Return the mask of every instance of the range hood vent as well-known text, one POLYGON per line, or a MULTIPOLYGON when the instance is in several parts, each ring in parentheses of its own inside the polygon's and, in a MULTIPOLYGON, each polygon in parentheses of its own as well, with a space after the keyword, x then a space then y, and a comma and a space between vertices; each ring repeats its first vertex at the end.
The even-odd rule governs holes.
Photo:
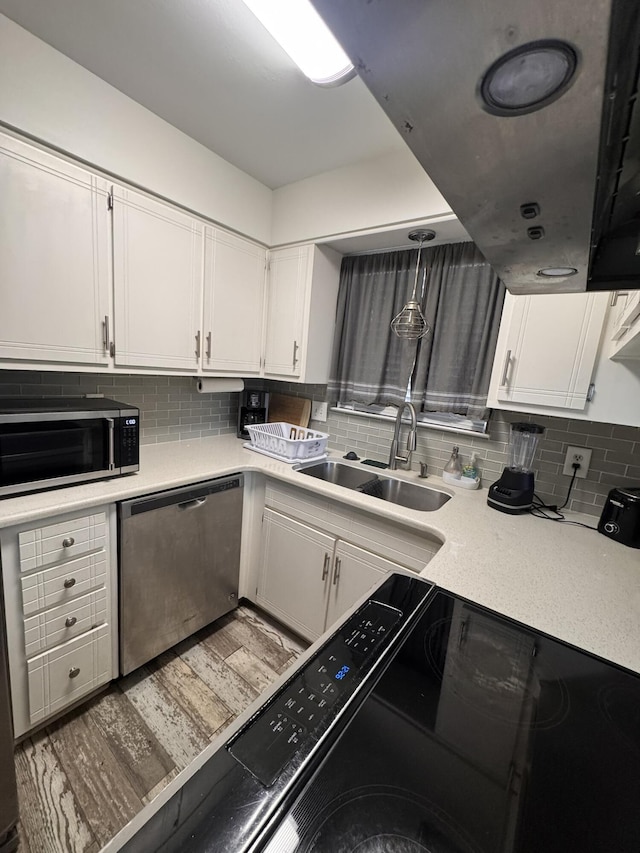
POLYGON ((512 293, 578 292, 588 290, 640 289, 640 107, 637 100, 640 58, 640 2, 633 0, 561 0, 485 0, 481 3, 423 0, 311 0, 350 56, 359 74, 490 263, 512 293))

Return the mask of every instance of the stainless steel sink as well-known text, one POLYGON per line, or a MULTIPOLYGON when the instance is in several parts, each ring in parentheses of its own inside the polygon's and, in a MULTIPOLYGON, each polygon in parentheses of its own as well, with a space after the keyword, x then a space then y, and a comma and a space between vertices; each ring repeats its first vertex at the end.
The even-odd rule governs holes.
POLYGON ((363 494, 419 511, 435 511, 445 504, 451 496, 430 487, 387 477, 382 477, 370 472, 332 460, 311 464, 297 469, 300 473, 320 479, 333 484, 361 492, 363 494))
POLYGON ((377 477, 376 479, 365 484, 358 489, 361 492, 401 506, 421 511, 434 511, 440 508, 450 499, 450 495, 425 486, 405 481, 382 477, 377 477))
POLYGON ((352 489, 356 489, 359 486, 372 479, 373 475, 372 472, 352 467, 333 460, 328 460, 324 462, 314 463, 307 466, 302 466, 298 469, 301 473, 312 476, 330 483, 352 489))

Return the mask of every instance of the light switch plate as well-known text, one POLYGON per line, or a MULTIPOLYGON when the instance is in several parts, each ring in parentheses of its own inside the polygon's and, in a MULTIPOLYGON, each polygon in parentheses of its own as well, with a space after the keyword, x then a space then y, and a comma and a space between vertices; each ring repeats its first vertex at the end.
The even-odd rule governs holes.
POLYGON ((312 401, 311 412, 311 420, 322 422, 327 422, 328 407, 328 403, 321 401, 312 401))

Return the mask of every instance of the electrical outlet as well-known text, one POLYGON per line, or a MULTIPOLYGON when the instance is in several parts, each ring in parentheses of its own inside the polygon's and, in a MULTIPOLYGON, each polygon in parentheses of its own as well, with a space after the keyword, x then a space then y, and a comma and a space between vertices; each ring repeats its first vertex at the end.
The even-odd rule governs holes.
POLYGON ((327 422, 328 407, 328 403, 320 401, 312 401, 311 412, 310 418, 315 421, 322 422, 327 422))
POLYGON ((563 469, 563 474, 572 476, 574 472, 572 465, 574 463, 579 463, 580 467, 577 471, 576 478, 585 478, 589 468, 592 453, 592 449, 581 447, 569 446, 566 451, 565 459, 563 469))

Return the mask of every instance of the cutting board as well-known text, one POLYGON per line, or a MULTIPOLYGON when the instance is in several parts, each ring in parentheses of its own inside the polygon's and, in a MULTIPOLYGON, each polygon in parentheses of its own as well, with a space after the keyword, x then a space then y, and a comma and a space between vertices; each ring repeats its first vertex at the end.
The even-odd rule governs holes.
POLYGON ((268 422, 287 422, 296 425, 307 427, 309 422, 311 407, 311 400, 307 398, 273 393, 271 393, 269 400, 268 422))

